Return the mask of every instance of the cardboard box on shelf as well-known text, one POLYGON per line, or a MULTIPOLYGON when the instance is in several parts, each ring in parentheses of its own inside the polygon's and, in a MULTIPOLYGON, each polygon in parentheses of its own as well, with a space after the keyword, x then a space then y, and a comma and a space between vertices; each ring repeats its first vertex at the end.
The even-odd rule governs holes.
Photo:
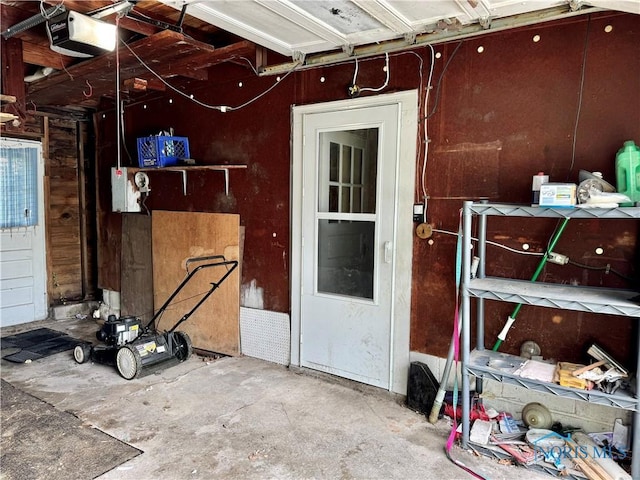
POLYGON ((539 205, 542 206, 569 207, 573 207, 576 203, 576 185, 571 183, 547 183, 540 186, 540 196, 539 205))

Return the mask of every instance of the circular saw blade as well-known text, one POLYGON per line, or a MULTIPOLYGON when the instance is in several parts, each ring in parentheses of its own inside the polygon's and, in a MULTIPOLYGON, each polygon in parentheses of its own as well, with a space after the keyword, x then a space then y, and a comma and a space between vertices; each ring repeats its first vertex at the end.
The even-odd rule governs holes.
POLYGON ((551 412, 544 405, 536 402, 526 404, 522 411, 522 419, 524 424, 529 427, 534 428, 546 429, 551 428, 552 424, 553 424, 551 412))

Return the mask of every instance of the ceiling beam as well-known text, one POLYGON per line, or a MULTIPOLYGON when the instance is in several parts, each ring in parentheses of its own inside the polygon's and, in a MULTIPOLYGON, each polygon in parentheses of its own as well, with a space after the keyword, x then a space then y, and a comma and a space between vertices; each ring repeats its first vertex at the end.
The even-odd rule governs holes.
POLYGON ((70 66, 77 59, 52 51, 49 47, 49 45, 35 44, 24 41, 23 46, 22 58, 24 63, 36 65, 43 67, 49 67, 60 70, 70 66))
MULTIPOLYGON (((210 45, 193 40, 173 31, 167 30, 133 43, 127 47, 121 46, 118 54, 120 66, 120 78, 121 82, 134 78, 141 78, 151 81, 159 81, 140 61, 142 61, 159 76, 164 79, 178 76, 203 80, 208 78, 208 67, 241 57, 250 57, 255 55, 255 46, 252 42, 244 41, 217 49, 210 45)), ((71 66, 64 72, 57 72, 48 77, 31 83, 28 87, 28 98, 38 105, 80 105, 92 108, 97 106, 102 95, 114 96, 116 89, 116 52, 111 52, 71 66)))
POLYGON ((405 39, 396 39, 374 44, 369 44, 356 47, 349 53, 336 51, 306 56, 302 65, 294 61, 268 66, 259 70, 259 76, 279 75, 287 72, 295 68, 299 71, 320 66, 344 62, 355 58, 363 58, 412 49, 432 45, 461 40, 487 34, 494 33, 514 28, 604 11, 605 9, 587 6, 575 11, 571 9, 569 5, 564 5, 542 10, 500 18, 493 20, 489 29, 484 28, 480 23, 465 25, 457 24, 456 29, 438 29, 434 26, 428 32, 416 36, 414 40, 410 42, 405 39))

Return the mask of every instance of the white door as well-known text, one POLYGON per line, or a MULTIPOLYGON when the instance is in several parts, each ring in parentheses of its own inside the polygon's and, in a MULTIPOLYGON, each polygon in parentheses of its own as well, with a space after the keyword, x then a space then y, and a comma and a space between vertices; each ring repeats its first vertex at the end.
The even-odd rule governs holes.
POLYGON ((413 195, 417 125, 417 96, 414 91, 294 108, 292 190, 292 363, 399 392, 405 392, 409 353, 409 332, 412 234, 411 209, 413 195))
POLYGON ((412 212, 415 173, 418 112, 417 90, 320 104, 293 107, 291 203, 292 223, 291 252, 291 364, 312 368, 406 394, 409 360, 409 344, 413 229, 412 212))
POLYGON ((0 326, 4 327, 43 319, 47 317, 45 241, 43 190, 43 162, 40 143, 28 141, 0 138, 0 326))
POLYGON ((387 105, 342 112, 310 114, 305 117, 304 138, 304 161, 310 168, 305 170, 303 206, 303 283, 301 305, 301 365, 384 388, 389 386, 391 327, 391 289, 393 250, 394 204, 393 197, 398 136, 398 105, 387 105))

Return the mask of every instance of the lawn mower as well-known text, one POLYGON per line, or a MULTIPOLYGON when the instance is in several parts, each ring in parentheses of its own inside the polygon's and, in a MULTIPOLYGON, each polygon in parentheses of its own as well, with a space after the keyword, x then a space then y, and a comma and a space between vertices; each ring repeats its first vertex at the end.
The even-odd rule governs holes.
POLYGON ((141 320, 133 315, 119 318, 111 314, 100 330, 96 332, 96 338, 104 344, 96 345, 85 343, 76 346, 73 353, 75 361, 81 364, 89 360, 104 364, 115 365, 121 376, 129 380, 173 366, 188 359, 193 351, 190 338, 185 332, 177 331, 177 327, 187 320, 231 274, 238 267, 238 260, 227 260, 222 256, 201 257, 188 259, 186 263, 188 274, 146 325, 142 325, 141 320), (182 316, 178 322, 169 330, 161 333, 156 330, 155 323, 160 317, 178 294, 199 271, 214 267, 226 267, 224 273, 199 300, 192 309, 182 316), (214 260, 213 262, 200 264, 189 274, 188 269, 190 263, 214 260))

